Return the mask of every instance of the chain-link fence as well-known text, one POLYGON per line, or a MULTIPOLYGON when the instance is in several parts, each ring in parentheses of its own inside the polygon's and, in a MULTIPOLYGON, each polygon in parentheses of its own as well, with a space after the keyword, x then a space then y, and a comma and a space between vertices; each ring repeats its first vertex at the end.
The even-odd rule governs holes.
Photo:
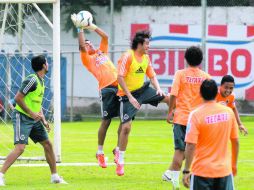
MULTIPOLYGON (((253 0, 233 0, 229 1, 223 0, 184 0, 180 1, 164 0, 127 0, 123 1, 105 0, 103 1, 89 2, 93 9, 96 21, 98 25, 110 34, 110 41, 111 57, 115 65, 121 54, 129 48, 131 38, 136 31, 142 29, 148 29, 152 31, 151 49, 149 54, 161 85, 165 91, 170 91, 174 74, 179 69, 184 68, 184 49, 191 45, 198 45, 202 47, 205 53, 204 69, 211 74, 219 84, 222 77, 227 74, 231 74, 236 80, 235 93, 238 100, 238 106, 241 113, 251 114, 253 109, 252 104, 254 94, 253 89, 253 74, 252 52, 250 51, 253 45, 252 40, 254 23, 251 19, 254 13, 253 0)), ((68 74, 72 73, 73 78, 68 76, 71 82, 68 94, 67 108, 68 114, 73 120, 82 118, 82 115, 89 116, 97 116, 100 111, 98 94, 96 80, 83 67, 79 57, 78 52, 74 53, 65 53, 75 66, 68 65, 68 74), (84 75, 79 73, 84 71, 84 75), (80 78, 84 77, 84 81, 80 78)), ((164 117, 166 114, 166 107, 162 106, 158 108, 146 107, 145 106, 140 116, 150 117, 164 117)), ((94 41, 99 45, 99 38, 92 34, 86 34, 90 40, 94 41)))

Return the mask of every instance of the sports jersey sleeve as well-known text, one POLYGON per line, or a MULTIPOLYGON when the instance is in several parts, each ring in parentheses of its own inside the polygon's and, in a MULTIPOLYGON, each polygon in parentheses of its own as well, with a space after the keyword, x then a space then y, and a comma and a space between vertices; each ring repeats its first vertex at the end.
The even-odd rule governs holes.
POLYGON ((230 136, 231 139, 237 139, 239 136, 238 129, 238 125, 234 114, 232 110, 231 115, 233 121, 232 122, 232 128, 230 136))
POLYGON ((124 77, 126 76, 129 70, 130 66, 132 62, 132 57, 130 53, 128 52, 126 52, 126 53, 122 55, 118 62, 118 75, 124 77))
POLYGON ((19 90, 23 95, 27 95, 30 92, 34 92, 32 91, 36 90, 37 85, 37 81, 35 76, 32 76, 28 77, 23 81, 20 89, 19 90))
POLYGON ((87 67, 88 70, 91 66, 92 62, 92 57, 86 52, 82 52, 81 50, 80 54, 82 62, 82 64, 86 67, 87 67))
POLYGON ((177 98, 178 94, 180 87, 181 74, 178 70, 175 74, 174 78, 173 83, 170 94, 176 96, 177 98))
POLYGON ((149 62, 146 72, 146 75, 150 78, 154 78, 152 77, 156 76, 156 74, 152 66, 152 64, 148 55, 147 54, 147 58, 149 62))
POLYGON ((230 102, 228 104, 229 107, 233 109, 233 108, 237 107, 235 105, 235 96, 233 93, 230 98, 230 102))
POLYGON ((107 54, 108 52, 108 41, 107 40, 103 40, 102 38, 99 49, 102 51, 102 52, 107 54))
POLYGON ((195 115, 191 114, 190 113, 187 125, 185 140, 185 142, 190 143, 196 144, 197 143, 199 134, 198 121, 195 115))

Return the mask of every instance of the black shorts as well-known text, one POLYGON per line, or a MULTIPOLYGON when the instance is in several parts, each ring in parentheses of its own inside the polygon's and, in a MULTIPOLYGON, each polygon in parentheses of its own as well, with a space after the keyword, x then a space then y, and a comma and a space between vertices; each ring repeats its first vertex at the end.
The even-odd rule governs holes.
POLYGON ((175 150, 178 150, 185 151, 185 147, 186 145, 185 140, 186 130, 186 126, 179 124, 174 123, 173 127, 174 141, 174 146, 175 150))
POLYGON ((102 119, 111 119, 111 118, 119 116, 119 110, 120 104, 119 99, 117 95, 117 90, 118 90, 116 86, 108 86, 100 90, 101 107, 101 111, 102 119))
POLYGON ((224 177, 214 178, 209 178, 192 175, 191 178, 190 186, 190 190, 234 190, 233 174, 224 177))
MULTIPOLYGON (((157 106, 165 97, 156 94, 156 90, 150 87, 149 86, 150 82, 146 82, 141 88, 132 92, 131 93, 136 100, 138 101, 140 105, 145 104, 149 104, 153 106, 157 106)), ((130 103, 128 98, 127 96, 123 96, 121 97, 120 98, 120 112, 121 122, 124 123, 125 123, 133 119, 134 119, 135 116, 138 110, 130 103)))

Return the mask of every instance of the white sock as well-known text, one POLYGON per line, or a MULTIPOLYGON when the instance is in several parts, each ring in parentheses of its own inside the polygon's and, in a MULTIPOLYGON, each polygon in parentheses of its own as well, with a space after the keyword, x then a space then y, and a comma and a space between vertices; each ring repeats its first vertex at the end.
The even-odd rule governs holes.
POLYGON ((115 149, 115 151, 119 151, 119 147, 117 146, 115 149))
POLYGON ((53 178, 54 179, 59 177, 60 176, 56 173, 52 174, 51 173, 51 178, 53 178))
POLYGON ((119 164, 124 164, 124 157, 125 151, 119 151, 119 164))
POLYGON ((103 145, 98 145, 98 149, 97 154, 104 154, 103 149, 103 145))
POLYGON ((98 145, 98 151, 103 151, 103 145, 98 145))
POLYGON ((4 174, 0 172, 0 176, 1 178, 4 177, 4 174))
POLYGON ((171 171, 172 173, 172 179, 176 181, 179 181, 180 171, 171 171))
POLYGON ((164 172, 170 175, 171 178, 172 174, 172 171, 171 170, 167 170, 164 172))

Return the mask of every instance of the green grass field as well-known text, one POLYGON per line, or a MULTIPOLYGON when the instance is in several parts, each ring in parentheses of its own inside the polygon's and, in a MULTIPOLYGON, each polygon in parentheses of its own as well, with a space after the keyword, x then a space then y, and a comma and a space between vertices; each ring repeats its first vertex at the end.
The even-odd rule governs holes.
MULTIPOLYGON (((76 190, 76 189, 89 190, 157 190, 172 189, 172 185, 161 180, 162 173, 167 169, 172 157, 173 149, 173 144, 172 127, 164 121, 134 121, 126 154, 126 158, 125 175, 121 177, 116 176, 115 171, 115 165, 111 165, 105 169, 100 168, 97 166, 62 166, 58 167, 58 171, 69 184, 68 185, 54 184, 50 184, 49 167, 11 167, 6 176, 6 187, 1 187, 0 189, 31 190, 40 190, 57 189, 76 190), (130 163, 136 163, 135 165, 130 163)), ((95 154, 97 147, 97 131, 100 121, 95 121, 91 122, 62 123, 62 163, 96 163, 95 154)), ((254 140, 254 130, 252 118, 243 119, 244 123, 250 132, 247 137, 241 135, 240 140, 240 150, 238 170, 238 175, 235 179, 235 185, 238 190, 254 190, 254 183, 253 179, 254 175, 254 152, 253 148, 254 140)), ((113 162, 112 150, 116 143, 117 137, 116 133, 118 125, 118 121, 114 121, 109 129, 104 147, 104 151, 107 157, 109 164, 113 162)), ((182 185, 180 189, 185 189, 182 185)))

